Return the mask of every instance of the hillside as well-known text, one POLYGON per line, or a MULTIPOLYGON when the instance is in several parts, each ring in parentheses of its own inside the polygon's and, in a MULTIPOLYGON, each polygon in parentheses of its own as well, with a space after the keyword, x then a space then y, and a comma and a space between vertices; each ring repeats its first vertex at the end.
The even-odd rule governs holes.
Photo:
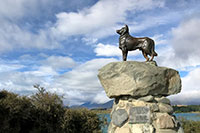
POLYGON ((82 108, 95 109, 99 108, 104 109, 108 109, 112 108, 113 102, 113 100, 111 100, 103 104, 99 104, 95 103, 87 102, 79 106, 72 106, 69 108, 82 108))

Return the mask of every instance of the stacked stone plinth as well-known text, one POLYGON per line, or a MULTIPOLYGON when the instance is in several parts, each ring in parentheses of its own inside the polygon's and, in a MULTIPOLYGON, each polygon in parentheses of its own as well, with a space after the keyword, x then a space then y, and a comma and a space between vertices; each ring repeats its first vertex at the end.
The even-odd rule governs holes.
POLYGON ((181 90, 181 81, 179 73, 175 70, 169 68, 163 67, 158 67, 156 62, 144 62, 129 61, 125 62, 113 62, 108 64, 99 70, 98 76, 101 83, 104 88, 106 93, 109 98, 115 98, 112 110, 110 115, 111 117, 111 121, 109 126, 108 133, 183 133, 183 129, 182 129, 180 124, 177 120, 173 113, 173 109, 171 106, 170 101, 166 96, 179 93, 181 90))

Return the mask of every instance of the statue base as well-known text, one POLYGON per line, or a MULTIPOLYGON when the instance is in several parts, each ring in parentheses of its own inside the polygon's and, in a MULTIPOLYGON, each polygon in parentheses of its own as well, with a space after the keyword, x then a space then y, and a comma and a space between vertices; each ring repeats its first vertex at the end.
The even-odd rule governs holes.
POLYGON ((176 118, 173 114, 173 109, 170 104, 170 100, 163 96, 161 97, 156 97, 149 95, 150 96, 141 97, 137 99, 134 98, 130 96, 122 96, 118 98, 115 98, 115 99, 111 113, 111 121, 108 129, 108 133, 184 133, 184 132, 180 124, 176 118))
POLYGON ((167 96, 179 93, 181 90, 181 79, 179 74, 176 70, 169 68, 157 66, 157 63, 154 61, 147 62, 127 61, 122 62, 113 62, 106 65, 99 70, 98 77, 108 97, 115 99, 111 114, 111 122, 109 126, 108 133, 183 133, 183 129, 182 129, 180 124, 177 120, 173 113, 173 109, 170 104, 170 100, 165 97, 167 96))

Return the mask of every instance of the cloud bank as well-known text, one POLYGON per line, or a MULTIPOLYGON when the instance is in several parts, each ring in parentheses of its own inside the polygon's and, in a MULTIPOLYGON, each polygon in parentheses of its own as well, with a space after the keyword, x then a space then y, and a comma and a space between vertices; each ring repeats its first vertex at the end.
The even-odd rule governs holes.
MULTIPOLYGON (((186 72, 185 77, 182 77, 183 87, 182 93, 171 98, 180 103, 190 103, 198 100, 199 89, 198 78, 200 62, 199 54, 200 50, 198 46, 200 42, 199 26, 200 22, 199 11, 200 5, 198 1, 184 1, 146 0, 103 0, 95 2, 91 0, 78 1, 62 0, 58 1, 54 0, 19 0, 15 1, 11 0, 6 0, 1 2, 0 9, 0 19, 1 23, 0 32, 0 53, 1 57, 0 62, 0 89, 4 88, 22 94, 30 94, 36 91, 31 85, 39 83, 50 91, 65 95, 65 104, 79 104, 88 101, 103 103, 108 100, 97 78, 98 69, 109 62, 121 60, 121 52, 117 45, 118 41, 118 37, 115 30, 121 27, 125 23, 129 25, 131 34, 135 36, 148 36, 154 39, 156 43, 156 50, 159 56, 155 58, 159 66, 164 66, 174 68, 182 72, 186 72)), ((134 51, 129 54, 129 60, 134 60, 145 61, 140 51, 134 51)))

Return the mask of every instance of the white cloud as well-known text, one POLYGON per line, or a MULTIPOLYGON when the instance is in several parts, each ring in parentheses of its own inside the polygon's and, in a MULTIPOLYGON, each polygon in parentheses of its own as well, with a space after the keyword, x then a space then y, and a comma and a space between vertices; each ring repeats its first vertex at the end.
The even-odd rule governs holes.
POLYGON ((76 64, 76 63, 72 58, 63 56, 49 56, 47 59, 42 61, 42 63, 44 66, 48 66, 51 67, 56 70, 62 69, 71 68, 77 65, 76 64))
POLYGON ((97 38, 85 37, 84 38, 83 36, 82 41, 89 45, 91 44, 95 44, 98 40, 97 38))
POLYGON ((2 72, 6 72, 18 70, 24 68, 24 65, 14 62, 8 61, 10 62, 0 59, 0 74, 2 72))
POLYGON ((38 69, 34 71, 29 71, 25 73, 29 73, 34 75, 37 76, 45 76, 43 77, 50 76, 54 76, 59 74, 51 67, 49 66, 41 66, 39 67, 38 68, 38 69))
MULTIPOLYGON (((95 54, 96 52, 96 56, 108 56, 106 57, 113 56, 120 56, 121 58, 122 54, 122 53, 118 46, 114 45, 106 44, 99 43, 100 44, 97 44, 95 49, 94 50, 95 54)), ((135 51, 129 52, 129 56, 136 56, 142 53, 140 52, 142 51, 137 50, 135 51)))
MULTIPOLYGON (((67 36, 81 35, 82 41, 88 44, 96 44, 94 51, 97 56, 113 56, 122 57, 121 52, 117 45, 98 43, 100 37, 107 37, 110 35, 116 35, 115 30, 120 27, 122 23, 127 22, 130 24, 130 28, 133 33, 144 31, 148 28, 152 28, 158 25, 170 23, 175 24, 188 12, 196 12, 197 7, 190 9, 191 5, 187 7, 184 12, 173 10, 173 12, 166 13, 167 9, 162 13, 154 15, 148 15, 139 12, 141 11, 154 9, 158 7, 163 7, 165 0, 102 0, 90 7, 78 10, 75 12, 56 12, 54 6, 64 2, 53 0, 3 0, 0 5, 0 19, 1 23, 0 32, 0 53, 11 50, 38 49, 50 49, 61 48, 59 41, 67 40, 67 36), (57 13, 55 23, 49 22, 51 17, 57 13), (29 18, 29 23, 25 18, 29 18), (33 22, 35 19, 38 23, 33 22), (38 24, 37 28, 33 27, 38 24), (46 20, 42 18, 46 16, 46 20)), ((49 90, 61 94, 65 94, 70 104, 79 104, 84 101, 103 102, 108 100, 97 78, 98 69, 109 62, 117 60, 113 59, 94 59, 79 65, 74 60, 69 57, 61 56, 53 56, 43 55, 42 59, 32 57, 28 55, 20 57, 20 61, 11 63, 0 61, 0 89, 4 88, 16 92, 26 92, 32 93, 33 89, 32 85, 36 83, 40 84, 49 90), (72 68, 72 70, 61 75, 57 72, 58 70, 72 68), (19 70, 25 68, 23 71, 19 70)), ((195 69, 197 65, 200 65, 199 47, 198 47, 200 35, 199 31, 200 20, 198 16, 189 18, 172 30, 172 34, 173 38, 171 42, 167 42, 164 37, 165 33, 160 33, 152 37, 156 42, 159 47, 158 51, 158 57, 155 58, 159 65, 180 69, 193 66, 192 72, 187 76, 183 78, 183 91, 177 95, 179 101, 190 101, 198 100, 199 90, 199 85, 198 81, 199 69, 195 69)), ((133 56, 142 55, 140 51, 129 52, 129 56, 133 56)), ((62 4, 62 8, 67 5, 62 4)))
POLYGON ((52 29, 53 33, 57 36, 61 36, 80 35, 89 35, 95 37, 104 37, 102 36, 113 34, 113 31, 115 31, 115 28, 118 22, 122 22, 126 21, 127 11, 146 10, 151 9, 157 7, 161 7, 164 5, 164 1, 144 0, 139 0, 141 1, 135 0, 102 0, 100 1, 99 1, 94 5, 88 9, 81 10, 78 12, 63 12, 56 15, 57 19, 57 21, 55 25, 52 29), (144 6, 144 5, 148 5, 149 6, 144 6))
POLYGON ((1 46, 0 52, 3 52, 11 50, 15 50, 21 48, 25 48, 32 49, 30 48, 47 49, 51 49, 58 48, 59 46, 58 42, 57 42, 50 37, 46 31, 42 30, 38 31, 38 33, 36 34, 29 31, 25 29, 20 28, 17 24, 4 20, 1 21, 0 34, 0 48, 1 46))
POLYGON ((18 1, 14 0, 16 1, 11 0, 7 0, 5 1, 1 1, 0 8, 0 17, 4 17, 15 18, 21 17, 23 16, 25 12, 24 13, 25 8, 24 5, 26 1, 27 0, 16 0, 18 1))
POLYGON ((196 18, 191 18, 181 23, 178 27, 173 29, 172 31, 173 39, 172 41, 173 45, 172 45, 175 50, 176 57, 180 59, 181 60, 187 61, 188 60, 195 57, 197 58, 196 63, 200 64, 200 56, 197 55, 200 53, 199 42, 200 44, 200 35, 199 28, 198 28, 200 24, 200 17, 194 17, 196 18))
POLYGON ((77 35, 84 35, 83 40, 88 44, 96 42, 98 37, 104 37, 113 34, 116 29, 117 23, 126 21, 127 11, 138 11, 151 9, 155 7, 162 7, 165 1, 159 0, 161 1, 148 0, 105 0, 99 1, 95 4, 89 8, 85 8, 76 12, 61 12, 56 15, 57 20, 53 27, 50 26, 54 24, 48 20, 43 20, 42 28, 34 29, 36 32, 31 31, 31 28, 35 28, 32 24, 23 19, 27 17, 34 18, 43 18, 46 16, 50 16, 54 15, 55 11, 50 10, 55 10, 54 8, 58 6, 63 6, 63 1, 58 2, 54 0, 28 0, 30 1, 21 0, 15 1, 9 0, 2 2, 0 6, 0 19, 1 23, 0 32, 0 45, 1 47, 0 52, 15 50, 19 48, 32 49, 32 48, 41 49, 49 49, 62 48, 62 47, 59 41, 66 40, 66 36, 77 35), (21 22, 24 26, 19 26, 21 22), (40 12, 46 12, 42 14, 40 12))
POLYGON ((93 102, 96 103, 100 104, 108 102, 110 100, 107 95, 106 96, 105 90, 101 90, 103 91, 98 92, 94 98, 93 102))
POLYGON ((51 20, 47 20, 43 18, 46 16, 50 16, 50 17, 55 14, 50 14, 56 5, 59 5, 63 2, 59 2, 55 0, 13 0, 2 0, 0 6, 0 19, 1 23, 0 30, 0 53, 18 49, 22 48, 29 49, 35 48, 38 49, 51 49, 60 48, 60 46, 57 40, 51 36, 49 29, 48 31, 49 24, 51 20), (41 25, 41 28, 35 28, 37 27, 35 22, 34 23, 35 20, 39 21, 36 19, 40 19, 40 20, 39 24, 37 21, 37 25, 41 25))
POLYGON ((17 20, 23 17, 29 17, 29 16, 33 17, 33 16, 37 18, 43 15, 45 11, 46 15, 47 14, 55 12, 55 8, 58 7, 63 8, 65 2, 61 0, 62 1, 52 0, 16 0, 2 0, 0 6, 0 18, 7 18, 10 20, 17 20))
POLYGON ((95 47, 94 51, 96 54, 96 56, 121 56, 122 52, 121 51, 118 47, 114 45, 106 44, 105 45, 101 43, 99 43, 98 45, 97 43, 96 49, 95 47))
POLYGON ((200 33, 198 28, 197 28, 200 24, 200 18, 197 16, 189 18, 188 19, 183 21, 178 27, 172 29, 171 34, 172 32, 172 36, 171 41, 169 38, 165 45, 158 49, 158 56, 156 59, 160 65, 161 65, 174 68, 181 70, 183 70, 187 67, 195 67, 199 65, 200 65, 200 55, 199 57, 200 50, 199 46, 200 40, 200 33))
POLYGON ((23 92, 28 92, 28 94, 30 94, 32 90, 33 91, 35 90, 32 86, 37 83, 39 84, 43 84, 42 78, 32 74, 28 73, 12 71, 8 72, 4 72, 0 74, 0 89, 5 89, 13 92, 17 92, 21 94, 25 93, 23 92))
POLYGON ((200 68, 197 68, 189 72, 189 74, 185 77, 182 78, 183 83, 183 87, 186 92, 187 89, 188 93, 190 91, 197 90, 195 91, 200 90, 200 81, 199 83, 200 79, 200 68))
POLYGON ((0 89, 5 89, 22 94, 27 92, 29 95, 31 92, 37 90, 33 88, 33 85, 36 84, 41 84, 41 86, 49 86, 49 84, 54 76, 58 75, 58 74, 52 67, 48 66, 44 66, 30 65, 31 64, 26 65, 26 64, 23 65, 22 66, 20 61, 8 61, 2 60, 0 63, 0 89), (28 70, 26 69, 29 68, 28 70))
MULTIPOLYGON (((48 91, 55 92, 60 95, 64 95, 66 99, 64 99, 66 104, 74 105, 77 104, 81 104, 88 101, 101 103, 109 100, 108 99, 102 87, 101 86, 99 81, 97 77, 98 69, 110 62, 117 61, 116 59, 112 58, 105 59, 105 58, 91 60, 79 65, 76 65, 72 70, 62 74, 57 73, 56 70, 57 68, 67 67, 65 65, 69 65, 68 67, 72 67, 74 65, 74 61, 69 57, 55 56, 51 56, 46 59, 46 63, 39 65, 32 70, 31 69, 23 71, 18 71, 19 66, 11 66, 14 68, 9 68, 10 71, 5 70, 0 72, 0 89, 6 89, 13 92, 20 94, 31 94, 37 90, 32 86, 35 84, 39 84, 47 89, 48 91), (65 60, 72 64, 70 65, 66 62, 62 62, 65 60), (58 66, 53 63, 57 60, 58 66), (58 60, 62 60, 61 62, 58 60)), ((31 66, 22 66, 25 67, 33 67, 31 66)), ((30 56, 27 57, 30 58, 30 56)))
MULTIPOLYGON (((17 66, 16 69, 11 69, 11 71, 2 71, 0 75, 0 88, 2 89, 4 88, 8 90, 22 94, 31 94, 37 90, 32 87, 35 83, 45 87, 48 91, 55 92, 60 95, 64 95, 66 99, 64 99, 65 104, 70 105, 76 105, 81 104, 88 101, 96 103, 103 103, 108 101, 110 99, 106 95, 97 77, 98 69, 110 62, 117 61, 117 60, 112 58, 108 59, 101 58, 103 59, 94 59, 75 67, 70 71, 60 75, 53 70, 50 66, 41 66, 36 70, 34 71, 16 72, 18 68, 17 66)), ((199 101, 199 91, 200 81, 199 83, 200 77, 200 68, 198 68, 191 70, 188 75, 182 78, 182 82, 183 88, 180 94, 169 97, 173 102, 185 104, 198 103, 195 101, 199 101)))
POLYGON ((36 61, 36 58, 33 57, 29 55, 25 55, 20 57, 21 60, 5 60, 1 59, 0 62, 0 89, 5 89, 22 94, 28 94, 33 93, 30 91, 34 91, 37 90, 33 88, 33 85, 36 84, 40 84, 43 86, 48 86, 54 75, 55 76, 59 74, 50 66, 45 66, 39 65, 39 61, 36 61))
MULTIPOLYGON (((103 94, 97 94, 99 93, 98 92, 103 90, 97 77, 98 71, 101 67, 110 62, 117 61, 117 60, 112 58, 108 59, 102 59, 97 59, 91 60, 85 63, 80 65, 73 69, 73 70, 61 75, 54 77, 54 80, 49 87, 49 88, 53 88, 57 91, 55 92, 60 92, 62 89, 62 92, 65 92, 66 97, 72 98, 70 99, 66 99, 70 101, 74 99, 74 101, 75 103, 70 102, 70 104, 74 104, 80 102, 87 101, 95 101, 99 98, 95 99, 95 97, 98 95, 100 95, 97 97, 101 97, 106 96, 102 93, 103 94)), ((105 97, 100 101, 107 101, 107 98, 105 97)))
POLYGON ((155 44, 156 46, 161 45, 166 45, 167 44, 167 40, 165 39, 163 34, 158 34, 154 35, 153 37, 151 37, 155 42, 155 44))
POLYGON ((195 68, 197 69, 192 70, 188 75, 182 78, 182 89, 181 93, 180 93, 176 95, 170 96, 170 99, 174 102, 180 104, 199 104, 200 99, 199 95, 200 97, 200 81, 199 83, 200 79, 200 68, 195 68))
POLYGON ((159 29, 158 28, 158 26, 163 25, 163 26, 169 24, 178 23, 181 19, 184 16, 179 14, 183 14, 186 12, 183 13, 183 11, 181 12, 173 11, 169 12, 169 11, 167 12, 159 12, 157 15, 156 12, 153 16, 152 14, 150 15, 145 14, 147 13, 141 14, 140 14, 134 19, 128 22, 129 23, 129 28, 133 30, 130 30, 131 33, 136 33, 140 32, 141 33, 149 28, 151 29, 149 30, 153 30, 151 28, 159 29))
MULTIPOLYGON (((104 56, 108 57, 113 56, 117 56, 121 57, 122 56, 122 52, 117 45, 113 45, 109 44, 98 43, 95 47, 94 51, 96 54, 96 56, 104 56)), ((151 37, 155 42, 156 47, 158 45, 166 45, 167 41, 166 39, 162 39, 164 38, 163 34, 156 34, 155 36, 151 37)), ((129 51, 128 56, 134 56, 143 55, 141 54, 142 52, 138 50, 137 50, 133 51, 129 51)))
POLYGON ((174 60, 174 56, 175 54, 173 48, 169 45, 165 45, 165 46, 158 49, 156 49, 156 51, 158 54, 158 55, 155 59, 157 62, 159 66, 171 67, 172 68, 176 69, 180 68, 180 65, 175 61, 174 60))
POLYGON ((94 91, 99 90, 99 82, 97 79, 98 69, 109 62, 116 61, 116 60, 112 58, 110 59, 95 59, 87 62, 78 66, 71 71, 68 72, 64 74, 57 77, 56 78, 54 82, 55 86, 55 87, 60 88, 64 87, 67 88, 75 89, 80 90, 84 90, 89 91, 87 90, 94 91))
MULTIPOLYGON (((65 56, 50 56, 42 60, 38 60, 38 62, 34 61, 35 65, 27 66, 28 68, 29 66, 29 70, 28 70, 23 73, 27 74, 36 75, 34 76, 42 77, 47 80, 52 80, 53 78, 53 76, 58 76, 59 74, 59 70, 66 70, 68 68, 72 68, 76 66, 77 64, 72 58, 65 56)), ((37 60, 35 59, 37 58, 33 59, 33 57, 29 55, 25 55, 19 58, 25 59, 25 63, 26 62, 29 60, 37 60)), ((40 54, 40 58, 42 56, 46 57, 46 55, 40 54)))

